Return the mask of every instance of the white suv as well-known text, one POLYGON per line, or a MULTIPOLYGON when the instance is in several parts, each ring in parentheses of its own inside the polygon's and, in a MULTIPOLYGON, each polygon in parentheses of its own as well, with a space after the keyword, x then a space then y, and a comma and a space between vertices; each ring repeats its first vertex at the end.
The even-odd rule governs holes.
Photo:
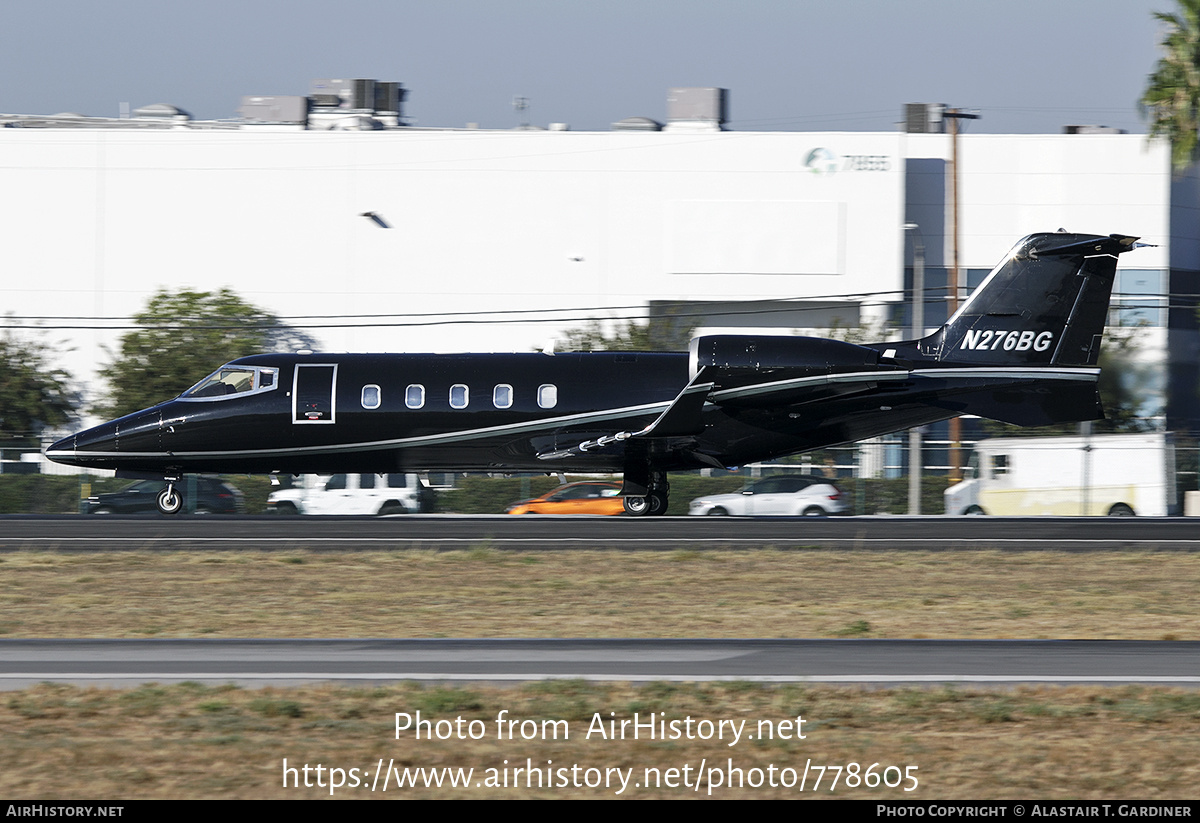
POLYGON ((297 486, 272 492, 268 498, 268 512, 280 514, 336 515, 380 515, 414 513, 429 507, 421 505, 432 491, 423 489, 419 477, 414 474, 336 474, 329 476, 305 475, 297 486))
POLYGON ((689 506, 689 515, 788 515, 821 516, 846 513, 848 507, 843 493, 831 480, 811 475, 779 475, 763 479, 740 493, 709 495, 693 500, 689 506))

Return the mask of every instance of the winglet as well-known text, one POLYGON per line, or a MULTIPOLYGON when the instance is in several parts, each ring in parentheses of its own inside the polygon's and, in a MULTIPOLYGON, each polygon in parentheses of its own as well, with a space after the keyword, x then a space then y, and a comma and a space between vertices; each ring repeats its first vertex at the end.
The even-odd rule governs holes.
POLYGON ((715 384, 711 382, 700 382, 705 370, 701 369, 694 379, 688 384, 672 403, 651 425, 634 435, 663 437, 692 435, 703 431, 702 408, 715 384))

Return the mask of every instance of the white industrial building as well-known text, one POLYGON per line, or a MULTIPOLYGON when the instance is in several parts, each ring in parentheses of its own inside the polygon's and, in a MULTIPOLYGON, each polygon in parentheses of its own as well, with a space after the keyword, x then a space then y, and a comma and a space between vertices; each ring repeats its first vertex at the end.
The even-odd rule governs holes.
MULTIPOLYGON (((64 340, 60 364, 94 389, 96 370, 116 347, 119 330, 60 327, 121 326, 159 289, 229 289, 314 335, 326 349, 373 351, 531 350, 584 319, 698 313, 704 326, 774 325, 789 329, 866 324, 906 332, 914 254, 924 246, 928 327, 944 318, 946 271, 950 264, 949 137, 946 133, 738 132, 721 130, 724 94, 681 98, 675 89, 666 126, 635 117, 606 132, 575 132, 558 123, 548 130, 415 129, 399 125, 403 90, 391 83, 392 110, 316 92, 308 98, 246 98, 243 122, 199 123, 172 107, 150 107, 124 119, 0 115, 0 221, 5 235, 4 311, 24 326, 43 325, 50 340, 64 340)), ((1164 411, 1173 427, 1200 432, 1200 346, 1193 307, 1200 288, 1200 178, 1195 167, 1173 179, 1168 144, 1126 134, 995 135, 974 130, 959 137, 960 264, 971 286, 1025 233, 1050 230, 1134 234, 1155 245, 1121 257, 1114 323, 1142 329, 1141 355, 1157 371, 1146 409, 1164 411)))

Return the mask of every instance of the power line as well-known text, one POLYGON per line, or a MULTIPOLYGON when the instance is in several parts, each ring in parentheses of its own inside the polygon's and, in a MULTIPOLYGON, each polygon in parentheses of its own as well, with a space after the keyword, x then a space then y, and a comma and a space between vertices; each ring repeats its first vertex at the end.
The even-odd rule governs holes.
MULTIPOLYGON (((568 314, 567 317, 548 318, 548 321, 588 319, 587 313, 615 312, 647 312, 659 314, 677 309, 690 309, 707 305, 754 302, 781 305, 776 309, 752 309, 705 313, 755 313, 759 311, 796 311, 825 309, 829 306, 812 307, 805 304, 817 302, 857 302, 861 305, 903 305, 910 300, 868 302, 861 299, 891 295, 910 297, 911 289, 886 290, 761 299, 752 301, 722 300, 702 300, 652 301, 630 305, 596 306, 560 308, 382 313, 270 315, 271 321, 291 323, 315 320, 368 320, 392 318, 461 318, 492 316, 512 316, 514 322, 530 322, 519 318, 524 315, 568 314)), ((131 324, 135 327, 155 324, 137 320, 135 315, 25 315, 5 314, 4 320, 29 322, 60 321, 131 324)), ((1148 300, 1175 299, 1200 301, 1200 295, 1171 292, 1148 294, 1141 292, 1114 292, 1110 294, 1115 301, 1135 298, 1148 300)), ((948 286, 926 286, 926 303, 945 299, 952 288, 948 286)), ((183 315, 177 320, 203 320, 202 315, 183 315)), ((0 328, 26 328, 19 324, 0 324, 0 328)), ((1187 303, 1173 303, 1168 307, 1182 307, 1187 303)), ((1160 303, 1152 303, 1146 307, 1165 307, 1160 303)))

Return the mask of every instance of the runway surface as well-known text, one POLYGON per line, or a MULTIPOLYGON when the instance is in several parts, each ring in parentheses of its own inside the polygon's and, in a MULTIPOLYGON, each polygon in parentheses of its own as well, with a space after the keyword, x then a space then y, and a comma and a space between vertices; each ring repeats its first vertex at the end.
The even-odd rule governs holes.
POLYGON ((299 550, 344 551, 418 548, 440 550, 472 548, 565 550, 576 549, 663 550, 719 548, 969 550, 974 549, 1096 551, 1134 549, 1200 551, 1200 518, 1031 518, 874 516, 826 518, 757 518, 661 517, 655 518, 419 515, 378 518, 316 517, 89 517, 0 516, 0 551, 33 550, 89 551, 112 550, 299 550))
MULTIPOLYGON (((1200 686, 1200 642, 1070 641, 761 640, 207 640, 0 640, 0 689, 21 688, 44 680, 111 686, 190 680, 260 686, 310 682, 469 681, 515 681, 557 678, 612 680, 731 680, 879 684, 961 683, 965 684, 1074 683, 1200 686)), ((1190 518, 1015 518, 885 517, 811 518, 653 518, 454 516, 411 516, 379 518, 0 516, 0 551, 79 551, 299 550, 338 551, 430 549, 652 550, 769 548, 787 549, 1078 551, 1129 550, 1200 551, 1200 521, 1190 518)))
POLYGON ((500 682, 565 678, 617 681, 652 681, 729 680, 890 685, 948 683, 996 686, 1026 683, 1200 686, 1200 642, 1062 641, 802 640, 631 640, 627 639, 537 640, 408 640, 364 639, 356 640, 0 640, 0 689, 19 689, 45 680, 83 685, 130 686, 145 682, 231 682, 247 686, 286 685, 310 682, 376 683, 408 680, 500 682))

